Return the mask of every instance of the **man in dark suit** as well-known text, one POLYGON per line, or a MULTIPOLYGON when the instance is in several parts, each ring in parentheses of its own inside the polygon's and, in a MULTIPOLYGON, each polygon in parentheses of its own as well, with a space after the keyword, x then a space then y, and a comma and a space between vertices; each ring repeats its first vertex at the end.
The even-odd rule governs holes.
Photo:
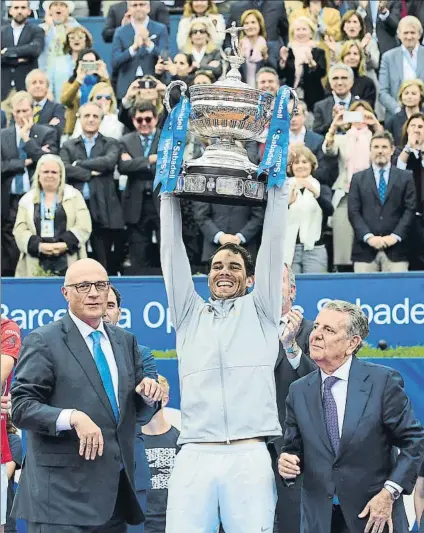
MULTIPOLYGON (((129 23, 129 18, 127 1, 123 1, 113 5, 109 8, 102 34, 103 40, 107 43, 112 43, 116 29, 124 25, 129 23)), ((149 17, 155 21, 165 25, 169 33, 170 27, 170 19, 168 7, 161 0, 150 0, 150 10, 149 17)))
POLYGON ((13 228, 15 223, 19 201, 24 194, 29 191, 32 179, 38 160, 46 153, 58 154, 55 132, 49 127, 34 124, 33 118, 32 99, 30 95, 24 91, 20 91, 11 98, 11 103, 14 125, 2 130, 1 137, 1 176, 2 180, 1 189, 2 194, 1 205, 1 222, 2 252, 1 267, 3 276, 14 276, 19 254, 13 235, 13 228))
POLYGON ((125 223, 127 224, 131 266, 126 273, 133 275, 140 275, 155 272, 150 269, 159 269, 159 240, 160 236, 159 201, 157 192, 153 191, 153 185, 157 155, 157 148, 161 132, 156 128, 158 117, 156 108, 151 102, 143 101, 131 108, 132 121, 135 131, 124 136, 121 143, 121 153, 118 165, 118 169, 121 174, 128 176, 126 187, 122 197, 122 201, 125 223))
POLYGON ((144 517, 136 498, 134 487, 134 433, 137 415, 149 421, 158 408, 158 402, 163 394, 157 381, 145 377, 136 339, 131 333, 103 322, 102 317, 105 312, 110 284, 107 273, 99 263, 91 259, 83 259, 73 264, 66 273, 62 293, 69 305, 68 313, 60 320, 35 330, 25 339, 15 373, 15 380, 12 389, 12 418, 15 425, 27 431, 27 453, 12 514, 28 521, 28 533, 59 533, 63 532, 84 533, 120 533, 125 530, 125 523, 136 524, 143 521, 144 517), (34 479, 38 489, 34 492, 34 479))
POLYGON ((90 240, 94 256, 110 273, 116 273, 117 267, 115 257, 112 251, 113 244, 121 238, 124 225, 122 211, 115 187, 114 172, 119 156, 119 144, 113 139, 102 135, 99 130, 103 114, 102 110, 96 103, 88 103, 80 107, 79 114, 82 130, 82 134, 77 138, 65 142, 60 152, 61 157, 65 165, 67 181, 82 193, 87 203, 91 215, 93 228, 90 240))
POLYGON ((12 0, 9 10, 9 14, 12 22, 1 27, 1 100, 6 99, 12 89, 18 91, 25 90, 25 78, 30 71, 38 67, 38 58, 44 48, 44 40, 45 36, 44 32, 39 26, 29 22, 28 18, 31 12, 29 8, 29 0, 12 0))
POLYGON ((161 52, 168 49, 169 36, 166 26, 149 18, 150 4, 149 0, 127 0, 130 22, 117 29, 113 38, 112 59, 113 76, 117 78, 116 89, 118 101, 124 97, 128 88, 136 77, 141 77, 145 74, 154 75, 156 63, 161 52))
POLYGON ((385 131, 376 134, 372 137, 370 155, 372 167, 354 175, 351 182, 348 201, 348 210, 349 220, 354 230, 355 236, 352 253, 352 259, 355 272, 403 272, 408 271, 408 237, 414 219, 416 207, 416 191, 411 171, 402 170, 391 166, 391 158, 395 150, 393 138, 389 132, 385 131))
POLYGON ((336 300, 328 302, 317 316, 310 339, 310 356, 320 368, 291 385, 288 398, 283 447, 279 460, 279 472, 289 485, 302 471, 304 475, 301 497, 301 533, 345 533, 382 532, 386 524, 396 532, 408 532, 408 523, 401 494, 412 494, 424 452, 424 431, 420 423, 415 419, 410 401, 405 392, 403 381, 398 372, 390 368, 363 362, 355 356, 368 334, 368 319, 359 307, 350 303, 336 300))

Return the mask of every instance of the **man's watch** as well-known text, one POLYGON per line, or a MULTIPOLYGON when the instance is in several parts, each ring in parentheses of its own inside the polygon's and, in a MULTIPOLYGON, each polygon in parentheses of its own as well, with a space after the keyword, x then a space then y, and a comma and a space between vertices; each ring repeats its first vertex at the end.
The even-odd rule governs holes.
POLYGON ((297 356, 298 348, 297 343, 294 341, 289 347, 285 348, 286 353, 292 354, 296 354, 297 356))
POLYGON ((387 483, 385 484, 384 485, 384 489, 386 489, 390 494, 393 502, 400 498, 401 493, 396 488, 391 485, 387 483))
POLYGON ((410 154, 413 150, 408 144, 406 145, 405 146, 403 150, 405 153, 410 154))

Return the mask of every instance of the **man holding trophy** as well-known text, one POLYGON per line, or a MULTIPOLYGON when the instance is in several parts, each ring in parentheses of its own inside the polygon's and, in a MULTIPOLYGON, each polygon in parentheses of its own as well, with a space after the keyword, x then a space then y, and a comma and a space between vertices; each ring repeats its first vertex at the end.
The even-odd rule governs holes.
POLYGON ((282 290, 284 263, 284 239, 288 207, 288 189, 285 177, 290 118, 287 108, 291 90, 283 86, 277 95, 262 166, 243 175, 241 166, 245 153, 234 145, 234 138, 253 139, 260 133, 256 124, 261 121, 262 129, 270 122, 261 106, 268 95, 244 85, 237 76, 240 63, 237 47, 236 28, 232 27, 234 56, 228 58, 233 67, 226 80, 208 86, 209 96, 198 105, 190 88, 191 105, 184 95, 170 114, 159 144, 156 183, 161 183, 161 261, 172 322, 175 327, 181 392, 182 427, 179 442, 181 446, 169 484, 166 533, 215 533, 221 522, 226 533, 247 533, 272 532, 276 500, 275 479, 265 441, 267 437, 281 435, 276 402, 274 370, 279 348, 279 323, 282 304, 282 290), (255 269, 249 254, 240 245, 228 243, 220 247, 211 259, 208 278, 211 297, 206 301, 196 292, 182 236, 182 224, 178 195, 204 200, 235 203, 264 202, 267 186, 267 201, 262 240, 255 269), (188 114, 191 128, 219 139, 200 159, 185 163, 180 175, 182 160, 178 147, 182 147, 188 114), (255 100, 259 103, 256 110, 241 104, 255 100), (217 152, 226 153, 226 159, 214 157, 217 152), (207 181, 215 186, 201 188, 207 181), (262 188, 265 194, 254 196, 262 188))

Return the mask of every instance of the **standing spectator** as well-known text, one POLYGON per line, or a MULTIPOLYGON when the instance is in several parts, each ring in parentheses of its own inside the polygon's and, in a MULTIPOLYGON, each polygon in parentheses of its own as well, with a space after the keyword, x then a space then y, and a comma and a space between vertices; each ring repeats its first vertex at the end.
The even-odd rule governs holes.
POLYGON ((372 79, 365 75, 365 55, 360 45, 360 41, 355 41, 349 40, 342 46, 339 58, 339 62, 343 63, 351 67, 354 73, 354 83, 351 91, 362 100, 367 101, 374 109, 377 94, 375 84, 372 79))
POLYGON ((217 49, 220 49, 225 39, 225 21, 223 15, 219 13, 214 1, 212 0, 186 0, 185 2, 183 14, 179 21, 177 35, 177 45, 179 50, 183 50, 189 36, 190 23, 193 18, 204 17, 208 18, 216 28, 216 31, 214 35, 214 43, 217 49))
POLYGON ((323 153, 338 155, 339 161, 339 175, 333 186, 333 203, 335 210, 332 220, 334 256, 333 262, 338 270, 350 269, 352 264, 351 257, 354 237, 352 227, 349 223, 347 214, 348 204, 348 197, 352 176, 356 173, 369 168, 370 152, 370 144, 373 133, 383 129, 376 118, 368 102, 359 101, 353 103, 349 110, 361 113, 362 122, 344 122, 344 111, 340 111, 335 117, 326 136, 323 146, 323 153), (336 134, 337 130, 344 126, 345 133, 336 134))
POLYGON ((405 124, 411 116, 424 110, 424 82, 419 79, 413 79, 403 82, 399 90, 398 99, 401 109, 392 119, 388 121, 386 128, 393 136, 396 147, 401 147, 402 143, 402 132, 405 124))
POLYGON ((1 32, 1 96, 2 100, 7 98, 11 90, 20 91, 25 89, 25 81, 27 74, 38 67, 38 59, 44 48, 44 32, 40 27, 28 21, 30 15, 29 0, 12 0, 9 12, 11 19, 11 23, 2 25, 1 32))
POLYGON ((387 111, 386 120, 390 119, 394 115, 402 109, 397 100, 398 94, 400 87, 404 81, 414 79, 424 79, 424 46, 419 44, 423 34, 423 27, 420 21, 416 17, 408 16, 401 20, 397 29, 397 34, 402 44, 399 46, 387 52, 382 56, 380 72, 380 101, 387 111))
POLYGON ((60 157, 53 155, 45 155, 39 160, 33 179, 33 185, 30 191, 24 195, 20 201, 13 233, 20 252, 20 256, 15 275, 19 277, 37 277, 41 271, 57 276, 64 276, 68 266, 79 259, 87 257, 85 246, 91 232, 91 222, 90 215, 84 200, 80 192, 72 186, 65 183, 65 167, 60 157))
POLYGON ((276 96, 280 85, 278 75, 275 69, 273 69, 270 67, 262 67, 256 74, 256 88, 262 91, 267 91, 276 96))
MULTIPOLYGON (((155 67, 155 73, 158 78, 164 85, 168 85, 171 81, 180 80, 190 85, 192 80, 193 60, 192 56, 182 53, 177 53, 172 61, 171 57, 165 60, 160 56, 155 67)), ((173 103, 179 102, 180 92, 178 88, 174 88, 170 96, 171 105, 173 108, 173 103)))
POLYGON ((50 127, 34 124, 32 98, 28 93, 21 91, 12 96, 11 101, 14 125, 2 130, 1 141, 1 163, 2 193, 1 206, 2 276, 14 276, 19 254, 12 231, 15 223, 19 200, 30 189, 32 177, 39 159, 47 153, 58 153, 56 132, 50 127))
POLYGON ((160 133, 157 127, 158 113, 153 103, 144 101, 130 109, 135 131, 124 136, 121 145, 121 153, 118 165, 119 172, 128 176, 126 187, 122 197, 123 210, 125 223, 127 224, 131 266, 127 273, 133 275, 143 275, 154 269, 159 269, 159 252, 158 243, 160 234, 159 203, 157 192, 153 191, 153 186, 157 157, 157 149, 160 133), (151 248, 155 248, 155 253, 151 254, 151 248))
POLYGON ((15 472, 21 469, 23 458, 22 441, 17 430, 12 424, 10 415, 8 412, 6 421, 7 427, 7 433, 9 446, 13 460, 7 464, 8 485, 7 488, 7 510, 6 523, 4 529, 4 533, 17 533, 16 521, 10 516, 11 511, 15 495, 15 472))
POLYGON ((112 59, 113 74, 117 79, 116 89, 117 97, 119 101, 123 98, 128 88, 135 78, 148 74, 154 75, 157 59, 162 51, 168 49, 168 32, 166 26, 149 18, 150 8, 150 0, 128 0, 128 10, 130 17, 130 23, 124 25, 116 31, 113 38, 112 59))
POLYGON ((92 221, 92 234, 90 240, 94 256, 108 271, 112 272, 117 269, 112 249, 114 242, 121 237, 122 231, 124 226, 121 206, 115 189, 114 176, 114 171, 119 155, 119 145, 115 140, 102 135, 99 130, 103 115, 102 109, 96 103, 87 103, 79 109, 82 132, 81 136, 75 139, 68 140, 62 147, 60 154, 65 166, 67 181, 82 193, 87 203, 92 221))
MULTIPOLYGON (((128 9, 128 1, 121 1, 111 6, 108 10, 104 28, 102 32, 103 40, 107 43, 112 43, 115 32, 119 27, 130 23, 130 18, 131 16, 128 9)), ((169 33, 170 25, 169 10, 165 3, 159 0, 153 0, 151 3, 149 17, 155 21, 165 25, 169 33)))
POLYGON ((353 176, 350 188, 348 203, 348 211, 350 223, 354 229, 355 237, 352 253, 352 259, 355 272, 408 272, 408 249, 407 242, 413 221, 416 208, 416 196, 412 173, 403 171, 391 166, 391 158, 395 149, 392 136, 387 132, 382 132, 374 135, 371 141, 370 157, 372 166, 366 170, 358 173, 353 176))

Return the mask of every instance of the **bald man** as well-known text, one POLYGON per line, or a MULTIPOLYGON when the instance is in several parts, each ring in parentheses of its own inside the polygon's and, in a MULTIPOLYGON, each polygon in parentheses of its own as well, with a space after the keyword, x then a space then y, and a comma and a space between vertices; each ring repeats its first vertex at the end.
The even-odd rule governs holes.
POLYGON ((134 449, 136 418, 146 424, 158 409, 162 394, 161 388, 154 380, 143 376, 142 359, 134 336, 122 329, 103 322, 110 285, 107 273, 99 263, 91 259, 83 259, 69 266, 61 292, 68 303, 68 312, 59 320, 35 330, 25 338, 16 371, 12 394, 12 420, 17 427, 27 431, 27 453, 12 513, 17 518, 24 518, 28 523, 28 533, 121 533, 126 531, 126 524, 139 524, 145 519, 137 501, 134 485, 134 449))

